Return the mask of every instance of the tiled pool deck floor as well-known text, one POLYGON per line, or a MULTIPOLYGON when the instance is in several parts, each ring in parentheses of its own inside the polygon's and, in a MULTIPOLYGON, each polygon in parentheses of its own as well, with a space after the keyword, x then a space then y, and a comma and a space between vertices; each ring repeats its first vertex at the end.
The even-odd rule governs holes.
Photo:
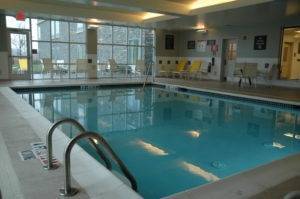
MULTIPOLYGON (((0 188, 4 199, 10 198, 17 199, 26 198, 30 199, 43 198, 49 199, 60 198, 58 191, 63 185, 63 167, 55 171, 45 171, 37 160, 33 160, 21 161, 18 155, 18 151, 29 149, 32 142, 45 141, 45 136, 47 129, 52 125, 29 105, 7 87, 63 86, 67 85, 72 86, 76 85, 97 84, 127 84, 142 83, 145 79, 119 80, 103 79, 105 80, 70 80, 22 81, 0 82, 0 188)), ((203 187, 197 188, 171 196, 171 198, 184 198, 188 199, 203 198, 268 198, 275 195, 281 197, 271 197, 274 198, 282 198, 283 194, 296 188, 294 182, 299 182, 298 178, 294 178, 300 175, 300 155, 296 155, 285 159, 277 161, 269 165, 264 166, 258 170, 252 170, 203 187), (271 188, 281 183, 285 185, 284 191, 279 188, 275 190, 271 188)), ((73 185, 76 187, 84 187, 81 191, 75 198, 140 198, 140 196, 131 191, 129 187, 114 177, 107 171, 97 163, 93 164, 92 160, 78 147, 74 149, 72 161, 80 162, 80 164, 73 164, 72 169, 73 185), (89 168, 87 172, 85 168, 89 168)), ((170 84, 182 86, 248 95, 253 95, 263 97, 286 100, 296 103, 300 102, 300 94, 299 89, 289 89, 277 87, 269 88, 259 86, 256 88, 238 88, 237 85, 226 84, 218 82, 208 81, 190 81, 158 78, 156 82, 162 84, 170 84)), ((54 133, 54 152, 56 157, 62 162, 63 158, 62 154, 65 146, 68 141, 66 137, 61 133, 54 133)))
POLYGON ((204 89, 228 93, 239 94, 250 96, 254 96, 266 98, 282 100, 289 101, 297 103, 300 103, 300 88, 288 88, 276 86, 257 85, 256 89, 253 84, 250 88, 249 84, 243 87, 239 87, 237 83, 231 83, 215 81, 203 80, 199 81, 195 80, 171 79, 173 78, 155 78, 155 81, 158 83, 175 85, 188 87, 204 89))

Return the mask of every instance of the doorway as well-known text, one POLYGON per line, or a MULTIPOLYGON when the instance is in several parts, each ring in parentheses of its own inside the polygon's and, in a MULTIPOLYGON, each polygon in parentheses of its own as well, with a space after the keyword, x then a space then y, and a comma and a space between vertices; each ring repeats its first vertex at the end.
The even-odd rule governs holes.
POLYGON ((295 27, 291 28, 285 28, 283 31, 282 45, 281 54, 280 73, 280 77, 281 79, 292 80, 299 80, 300 78, 300 27, 295 27))
POLYGON ((221 78, 220 76, 221 81, 230 81, 233 77, 234 69, 236 61, 237 55, 237 39, 223 39, 222 50, 222 55, 221 74, 221 78))
POLYGON ((30 62, 30 48, 29 31, 23 30, 12 30, 11 28, 8 32, 9 52, 9 67, 10 79, 15 79, 13 80, 22 79, 30 79, 30 69, 31 71, 30 62))

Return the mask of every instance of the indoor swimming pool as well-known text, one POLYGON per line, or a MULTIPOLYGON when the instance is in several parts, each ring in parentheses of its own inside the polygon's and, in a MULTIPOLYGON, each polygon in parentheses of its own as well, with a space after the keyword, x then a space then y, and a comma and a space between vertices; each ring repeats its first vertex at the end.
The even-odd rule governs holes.
MULTIPOLYGON (((67 117, 78 120, 88 130, 101 133, 115 151, 127 166, 136 179, 138 186, 138 192, 146 199, 158 198, 166 196, 198 186, 214 182, 229 176, 239 173, 287 156, 300 152, 300 110, 293 107, 273 104, 251 102, 247 100, 239 100, 227 97, 221 97, 203 94, 175 91, 171 91, 161 87, 148 86, 144 89, 138 86, 120 87, 69 88, 31 89, 17 90, 18 94, 51 122, 67 117)), ((69 137, 73 137, 76 133, 69 125, 65 125, 61 128, 69 137)), ((95 157, 95 153, 86 143, 81 143, 88 153, 95 157)))

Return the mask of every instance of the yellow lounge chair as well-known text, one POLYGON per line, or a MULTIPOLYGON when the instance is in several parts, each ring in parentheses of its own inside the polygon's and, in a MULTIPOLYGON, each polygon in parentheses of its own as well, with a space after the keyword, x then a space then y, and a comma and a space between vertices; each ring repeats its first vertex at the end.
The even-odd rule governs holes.
POLYGON ((186 66, 188 62, 189 61, 185 59, 181 59, 176 67, 176 70, 172 72, 173 77, 176 77, 174 76, 179 75, 181 78, 181 73, 185 71, 186 70, 186 66))
POLYGON ((19 61, 20 71, 23 72, 27 72, 28 68, 28 62, 27 58, 21 58, 17 61, 19 61))
POLYGON ((196 78, 197 76, 200 72, 201 66, 203 62, 200 60, 194 60, 190 66, 187 71, 182 72, 182 74, 180 75, 184 76, 189 79, 193 76, 196 78))

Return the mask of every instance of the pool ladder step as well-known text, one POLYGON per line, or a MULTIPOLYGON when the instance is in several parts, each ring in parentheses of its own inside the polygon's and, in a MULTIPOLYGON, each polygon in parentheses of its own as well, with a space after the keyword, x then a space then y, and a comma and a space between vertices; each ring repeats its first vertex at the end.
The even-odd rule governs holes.
POLYGON ((81 132, 70 141, 67 146, 64 153, 65 177, 65 183, 64 188, 60 189, 60 195, 67 196, 73 196, 78 193, 78 189, 71 187, 71 173, 70 169, 71 165, 70 158, 71 151, 74 145, 80 140, 84 139, 88 139, 90 144, 91 144, 105 164, 107 169, 111 171, 112 167, 110 160, 106 157, 104 152, 99 148, 98 144, 99 144, 107 150, 110 154, 114 160, 118 165, 126 178, 130 181, 132 189, 137 192, 137 183, 134 177, 125 165, 102 136, 94 132, 90 132, 86 131, 82 125, 77 121, 73 119, 69 118, 64 118, 54 123, 49 130, 46 137, 48 165, 44 169, 53 170, 57 168, 53 163, 52 137, 53 134, 56 128, 62 124, 69 123, 75 126, 75 127, 81 132), (97 144, 94 140, 98 142, 97 144))

